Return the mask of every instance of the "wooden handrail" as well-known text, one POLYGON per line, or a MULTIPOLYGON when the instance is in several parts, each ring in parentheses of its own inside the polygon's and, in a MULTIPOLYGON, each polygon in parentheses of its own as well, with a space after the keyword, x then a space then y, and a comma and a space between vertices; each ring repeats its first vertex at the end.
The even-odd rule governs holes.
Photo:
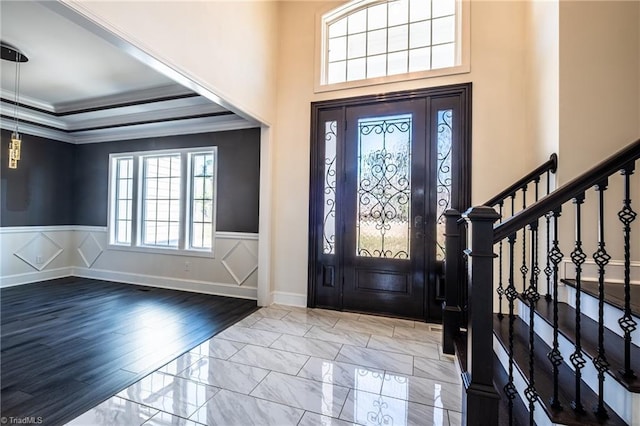
POLYGON ((640 139, 638 139, 588 171, 570 181, 543 198, 494 227, 494 243, 498 242, 539 218, 556 209, 594 185, 607 178, 616 172, 635 162, 640 156, 640 139))
POLYGON ((482 205, 492 207, 499 204, 502 201, 513 194, 520 189, 526 184, 532 181, 548 171, 555 173, 558 165, 557 154, 553 153, 547 161, 502 191, 482 205))

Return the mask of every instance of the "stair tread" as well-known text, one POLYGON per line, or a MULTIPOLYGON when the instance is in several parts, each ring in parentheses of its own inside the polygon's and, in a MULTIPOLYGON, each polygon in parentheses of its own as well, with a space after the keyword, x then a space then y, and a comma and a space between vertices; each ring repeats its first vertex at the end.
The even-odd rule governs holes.
MULTIPOLYGON (((615 379, 631 392, 640 393, 640 379, 625 379, 620 373, 624 365, 624 339, 605 327, 604 333, 605 355, 610 365, 610 371, 615 379)), ((581 313, 581 344, 583 351, 592 359, 598 355, 598 322, 581 313)), ((566 303, 558 303, 558 326, 561 333, 571 342, 575 342, 575 309, 566 303)), ((550 324, 553 325, 553 303, 542 299, 536 303, 536 310, 541 317, 550 324)), ((631 369, 640 374, 640 348, 631 344, 631 369)))
MULTIPOLYGON (((605 301, 611 305, 623 310, 624 310, 624 284, 622 283, 605 282, 605 301)), ((640 318, 640 285, 636 290, 632 284, 630 294, 630 307, 633 315, 640 318)), ((597 299, 599 296, 598 281, 588 280, 583 279, 581 282, 581 290, 597 299)), ((575 288, 577 282, 573 279, 561 279, 562 282, 575 288)))
MULTIPOLYGON (((572 425, 623 425, 627 424, 609 407, 605 406, 610 417, 603 422, 594 415, 592 409, 596 407, 598 401, 597 396, 583 381, 581 390, 582 396, 582 403, 586 411, 585 415, 578 415, 571 409, 570 404, 574 395, 575 379, 574 372, 564 363, 559 366, 559 399, 564 409, 560 411, 553 410, 550 406, 550 400, 553 394, 553 368, 546 354, 552 349, 536 334, 534 338, 534 361, 536 389, 540 400, 550 418, 556 423, 572 425)), ((514 320, 514 362, 528 381, 529 379, 529 326, 517 316, 514 320)), ((504 348, 508 348, 509 318, 505 317, 501 320, 494 314, 494 333, 504 348)))

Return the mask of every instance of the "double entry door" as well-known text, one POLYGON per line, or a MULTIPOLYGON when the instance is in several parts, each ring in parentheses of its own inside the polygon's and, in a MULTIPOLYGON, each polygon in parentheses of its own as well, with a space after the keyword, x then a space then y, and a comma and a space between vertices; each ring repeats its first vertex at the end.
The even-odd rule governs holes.
POLYGON ((382 314, 433 321, 441 320, 441 304, 444 293, 441 273, 444 256, 444 211, 449 208, 461 209, 469 205, 469 139, 467 130, 470 90, 469 85, 326 102, 312 104, 312 150, 311 157, 309 306, 382 314))

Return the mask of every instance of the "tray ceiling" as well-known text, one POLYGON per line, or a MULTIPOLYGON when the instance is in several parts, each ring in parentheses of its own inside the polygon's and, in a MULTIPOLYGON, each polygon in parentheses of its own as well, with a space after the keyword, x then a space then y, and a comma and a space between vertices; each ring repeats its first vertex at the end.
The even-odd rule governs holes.
MULTIPOLYGON (((227 130, 251 127, 255 125, 210 100, 183 87, 82 27, 51 10, 44 5, 33 1, 4 1, 0 2, 0 39, 15 46, 28 56, 29 61, 20 65, 20 107, 18 111, 21 132, 73 143, 83 143, 157 136, 227 130)), ((14 83, 16 66, 14 62, 2 60, 0 64, 1 85, 0 90, 0 124, 3 129, 13 129, 15 97, 14 83)))

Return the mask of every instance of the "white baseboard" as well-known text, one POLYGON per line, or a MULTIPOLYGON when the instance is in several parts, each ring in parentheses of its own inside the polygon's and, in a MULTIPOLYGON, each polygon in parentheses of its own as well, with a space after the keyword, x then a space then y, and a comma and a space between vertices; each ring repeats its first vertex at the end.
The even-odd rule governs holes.
POLYGON ((142 285, 161 288, 223 296, 256 300, 257 298, 257 289, 254 287, 241 287, 230 284, 181 279, 131 273, 75 267, 71 275, 86 278, 99 279, 131 284, 142 285))
POLYGON ((46 270, 29 272, 0 277, 0 288, 16 286, 41 281, 66 277, 72 275, 73 267, 65 267, 46 270))
POLYGON ((278 291, 271 292, 271 297, 272 303, 283 305, 301 307, 307 307, 307 295, 305 294, 294 293, 278 291))

